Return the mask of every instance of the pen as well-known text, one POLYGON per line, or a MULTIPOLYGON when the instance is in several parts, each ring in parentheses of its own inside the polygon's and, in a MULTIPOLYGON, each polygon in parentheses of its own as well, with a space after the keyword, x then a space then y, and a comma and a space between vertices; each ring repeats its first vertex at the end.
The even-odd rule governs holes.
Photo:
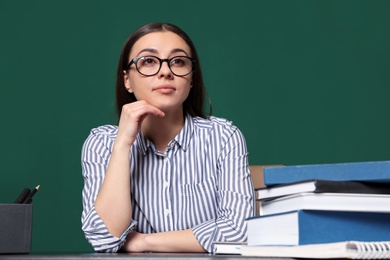
POLYGON ((17 198, 14 203, 15 203, 19 204, 24 202, 28 195, 31 191, 30 189, 26 188, 25 187, 17 198))
POLYGON ((38 186, 37 186, 29 193, 27 197, 24 201, 23 203, 26 204, 28 204, 32 202, 32 198, 38 190, 40 186, 39 184, 38 186))

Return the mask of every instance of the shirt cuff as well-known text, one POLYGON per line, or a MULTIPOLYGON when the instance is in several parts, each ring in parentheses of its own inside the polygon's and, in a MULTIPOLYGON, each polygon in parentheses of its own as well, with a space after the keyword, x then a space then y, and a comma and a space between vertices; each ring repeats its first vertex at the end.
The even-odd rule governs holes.
POLYGON ((128 228, 124 231, 120 237, 113 236, 108 230, 107 228, 96 212, 94 208, 92 208, 90 213, 84 221, 82 230, 83 229, 86 238, 90 244, 91 244, 95 251, 100 252, 116 252, 122 247, 126 240, 127 235, 132 231, 137 224, 138 221, 132 220, 128 228))

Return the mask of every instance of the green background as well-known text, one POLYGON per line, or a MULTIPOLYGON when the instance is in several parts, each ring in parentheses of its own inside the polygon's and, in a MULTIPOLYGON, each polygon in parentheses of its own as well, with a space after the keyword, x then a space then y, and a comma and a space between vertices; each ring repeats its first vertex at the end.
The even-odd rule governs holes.
POLYGON ((0 0, 0 137, 0 203, 12 203, 23 188, 42 185, 34 200, 33 252, 88 252, 92 249, 85 240, 80 227, 82 177, 80 163, 81 147, 91 128, 104 124, 115 124, 114 94, 115 72, 121 48, 130 33, 144 23, 159 21, 175 23, 184 29, 194 41, 198 49, 207 88, 212 101, 214 115, 232 120, 246 136, 251 164, 301 164, 388 160, 390 156, 390 28, 390 1, 317 1, 313 0, 303 1, 221 1, 104 1, 0 0))

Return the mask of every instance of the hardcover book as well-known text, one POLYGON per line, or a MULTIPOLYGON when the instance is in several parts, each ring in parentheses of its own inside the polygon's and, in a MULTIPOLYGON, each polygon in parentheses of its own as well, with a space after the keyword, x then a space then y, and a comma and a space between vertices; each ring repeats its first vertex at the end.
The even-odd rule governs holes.
POLYGON ((270 200, 262 201, 259 206, 259 215, 265 215, 276 214, 290 211, 301 210, 320 210, 343 211, 379 212, 390 213, 390 195, 378 194, 364 194, 342 193, 316 193, 309 192, 305 193, 301 193, 285 196, 270 200))
POLYGON ((390 183, 361 182, 353 181, 340 181, 318 180, 306 180, 308 181, 303 181, 286 184, 276 185, 269 187, 256 189, 257 193, 257 200, 265 200, 283 196, 305 192, 322 193, 348 193, 371 194, 390 194, 390 183))
POLYGON ((390 213, 357 212, 335 211, 325 211, 299 210, 280 214, 261 216, 257 216, 247 219, 247 244, 251 246, 256 245, 287 245, 291 246, 313 244, 337 242, 352 240, 359 241, 390 241, 390 213))
POLYGON ((301 181, 318 179, 340 181, 360 181, 383 182, 390 183, 390 161, 379 161, 375 162, 353 162, 347 163, 325 164, 300 165, 276 167, 268 167, 264 168, 264 182, 265 186, 268 186, 280 184, 284 184, 301 181))

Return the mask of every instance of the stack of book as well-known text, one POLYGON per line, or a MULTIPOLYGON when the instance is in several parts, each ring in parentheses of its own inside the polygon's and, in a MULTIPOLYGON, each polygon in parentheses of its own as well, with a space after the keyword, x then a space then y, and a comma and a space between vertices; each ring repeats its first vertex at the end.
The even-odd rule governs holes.
MULTIPOLYGON (((257 189, 257 199, 260 203, 259 215, 251 218, 247 219, 247 245, 240 246, 240 254, 245 255, 272 256, 283 257, 284 248, 290 249, 295 248, 309 248, 314 246, 335 245, 342 245, 345 250, 346 241, 356 247, 353 241, 375 243, 374 248, 380 248, 384 241, 390 241, 390 161, 380 161, 376 162, 364 162, 289 166, 264 168, 264 183, 267 188, 257 189), (269 247, 277 253, 267 254, 269 247)), ((333 257, 325 254, 322 250, 314 250, 315 255, 311 254, 310 258, 333 257)), ((390 243, 385 242, 383 250, 389 258, 390 243)), ((335 257, 348 257, 339 254, 335 257)), ((300 257, 295 255, 289 255, 293 257, 300 257)))

